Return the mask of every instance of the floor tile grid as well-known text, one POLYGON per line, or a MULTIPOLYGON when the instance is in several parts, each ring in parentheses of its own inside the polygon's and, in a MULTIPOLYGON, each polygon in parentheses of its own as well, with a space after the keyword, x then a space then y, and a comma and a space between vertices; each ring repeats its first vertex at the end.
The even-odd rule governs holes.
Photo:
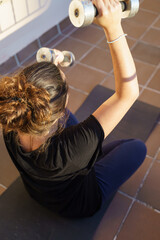
MULTIPOLYGON (((152 78, 157 71, 160 67, 160 62, 155 68, 155 69, 145 84, 146 85, 140 85, 142 88, 140 92, 140 96, 142 94, 145 89, 147 89, 151 90, 160 94, 160 91, 158 91, 154 89, 147 87, 147 86, 150 82, 152 78)), ((153 21, 151 25, 148 26, 148 27, 141 36, 135 43, 132 47, 131 50, 135 47, 138 42, 141 41, 143 43, 150 45, 150 44, 142 40, 145 34, 152 28, 153 28, 154 25, 157 21, 158 20, 160 19, 160 16, 156 16, 158 17, 153 21)), ((144 11, 154 13, 153 11, 148 11, 150 10, 143 9, 144 11)), ((141 61, 137 59, 135 58, 133 58, 136 60, 141 61)), ((152 65, 152 64, 147 63, 147 64, 152 65)), ((157 29, 159 29, 158 27, 157 29)))
MULTIPOLYGON (((95 47, 100 48, 98 45, 103 39, 105 37, 103 37, 95 44, 94 44, 87 42, 87 46, 88 45, 90 45, 90 49, 89 50, 85 52, 86 53, 82 55, 79 60, 75 60, 75 65, 78 64, 82 66, 84 66, 93 70, 95 70, 101 73, 107 74, 107 75, 102 81, 100 84, 101 84, 105 81, 107 77, 111 75, 112 76, 111 72, 107 73, 104 71, 99 69, 92 66, 90 66, 81 62, 81 60, 91 52, 95 47)), ((71 39, 75 40, 79 42, 84 43, 86 44, 86 41, 81 40, 70 36, 71 34, 77 30, 78 29, 74 29, 73 31, 66 35, 52 46, 54 49, 54 46, 58 44, 64 40, 65 38, 69 37, 71 39)), ((70 85, 69 86, 69 87, 80 92, 85 93, 83 94, 88 95, 88 93, 80 89, 78 89, 70 85)), ((70 70, 71 72, 72 67, 67 70, 67 74, 70 70)), ((93 28, 97 28, 96 26, 92 26, 93 28)))
MULTIPOLYGON (((86 53, 81 56, 79 60, 75 61, 75 63, 88 68, 94 70, 98 72, 103 73, 107 76, 103 77, 105 78, 98 84, 102 85, 105 80, 110 76, 113 76, 113 70, 112 70, 109 72, 104 71, 100 69, 89 65, 81 62, 81 60, 85 58, 95 47, 101 49, 98 45, 105 37, 105 36, 103 37, 96 42, 96 44, 94 44, 87 42, 88 45, 92 46, 91 47, 86 53)), ((76 38, 76 40, 82 43, 86 43, 86 41, 81 40, 76 38)), ((92 27, 96 29, 97 27, 98 26, 92 25, 92 27)), ((82 91, 83 93, 88 95, 89 94, 85 92, 83 91, 82 91)), ((106 47, 106 53, 108 52, 109 54, 109 52, 106 47)), ((75 39, 75 38, 70 36, 71 39, 75 39)), ((71 86, 70 86, 71 88, 73 87, 71 86)), ((107 42, 106 45, 107 47, 107 42)), ((73 88, 75 89, 74 86, 73 88)))
MULTIPOLYGON (((83 66, 85 66, 89 68, 106 74, 106 72, 97 68, 88 65, 81 62, 82 59, 94 49, 94 47, 101 48, 97 45, 106 37, 101 38, 96 44, 92 44, 87 42, 88 46, 89 45, 92 47, 77 61, 75 61, 76 65, 77 63, 83 66)), ((147 86, 150 82, 152 78, 160 66, 160 63, 159 66, 158 64, 148 80, 147 81, 145 85, 143 85, 139 84, 139 86, 141 87, 140 96, 146 88, 147 89, 148 89, 159 94, 160 94, 160 91, 158 91, 147 86)), ((138 40, 132 37, 128 37, 131 39, 136 40, 135 44, 130 48, 132 52, 132 50, 138 42, 138 41, 142 41, 141 42, 146 44, 148 43, 142 40, 142 39, 145 34, 153 27, 155 23, 160 17, 159 15, 153 22, 146 30, 138 40)), ((113 68, 111 71, 107 73, 107 75, 104 79, 100 84, 101 85, 102 85, 104 81, 109 77, 107 76, 113 76, 113 68)), ((74 39, 76 38, 74 38, 70 36, 73 32, 77 30, 78 29, 74 29, 72 32, 67 35, 65 36, 67 37, 71 37, 69 38, 74 39)), ((80 40, 81 39, 76 39, 77 41, 84 43, 86 43, 86 41, 80 40)), ((134 58, 135 60, 143 63, 144 62, 138 59, 134 58)), ((142 10, 147 11, 154 13, 153 11, 149 11, 149 10, 144 9, 142 10)), ((155 67, 156 66, 148 63, 146 64, 148 64, 155 67)), ((80 91, 84 93, 84 94, 88 94, 86 92, 80 91)), ((91 26, 97 28, 97 26, 93 26, 95 25, 91 26)), ((76 90, 74 87, 70 86, 72 88, 76 90)), ((149 42, 148 45, 150 45, 149 42)), ((65 39, 64 37, 63 40, 65 39)), ((107 51, 109 52, 108 49, 107 51)), ((69 71, 71 70, 70 68, 69 71)))
POLYGON ((156 153, 154 157, 151 157, 147 155, 147 157, 151 158, 152 160, 152 161, 147 171, 146 172, 146 173, 134 197, 131 196, 126 193, 122 192, 123 191, 118 190, 119 193, 133 201, 131 202, 130 206, 129 204, 128 210, 122 221, 116 234, 115 235, 114 239, 112 240, 116 240, 128 216, 131 210, 134 203, 136 202, 141 204, 148 208, 153 209, 151 210, 155 211, 160 214, 160 210, 154 208, 150 205, 144 202, 139 200, 138 198, 137 200, 137 196, 141 188, 142 188, 146 178, 147 178, 148 175, 160 151, 160 148, 159 148, 156 153))

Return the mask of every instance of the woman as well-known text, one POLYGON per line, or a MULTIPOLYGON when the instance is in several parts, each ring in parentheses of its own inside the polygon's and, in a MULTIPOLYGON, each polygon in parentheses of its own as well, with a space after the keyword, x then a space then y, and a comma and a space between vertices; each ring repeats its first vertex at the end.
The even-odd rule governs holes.
POLYGON ((94 3, 98 9, 100 15, 95 19, 95 23, 103 27, 110 49, 113 63, 116 89, 114 94, 107 100, 90 116, 84 122, 78 123, 74 116, 66 110, 68 98, 68 87, 64 74, 53 64, 45 62, 41 63, 36 63, 24 69, 21 73, 14 77, 4 77, 0 83, 0 120, 3 130, 5 143, 12 160, 19 171, 25 186, 30 196, 44 206, 64 216, 71 217, 84 217, 91 216, 97 211, 107 198, 114 192, 135 172, 145 159, 146 153, 146 148, 143 142, 139 140, 131 139, 116 141, 109 144, 102 149, 102 142, 115 127, 130 108, 137 98, 139 93, 135 65, 126 41, 124 33, 121 24, 121 6, 118 0, 95 0, 94 3))

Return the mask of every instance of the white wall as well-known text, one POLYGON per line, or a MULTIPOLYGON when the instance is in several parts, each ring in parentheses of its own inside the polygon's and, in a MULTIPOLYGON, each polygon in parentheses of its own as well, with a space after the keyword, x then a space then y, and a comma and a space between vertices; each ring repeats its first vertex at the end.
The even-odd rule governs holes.
POLYGON ((1 64, 17 53, 29 44, 38 38, 45 32, 51 28, 56 25, 61 21, 68 16, 68 10, 71 0, 49 0, 46 5, 41 11, 36 14, 38 15, 31 16, 30 19, 28 18, 25 20, 29 23, 23 22, 21 22, 12 27, 8 32, 1 33, 0 36, 0 64, 1 64))

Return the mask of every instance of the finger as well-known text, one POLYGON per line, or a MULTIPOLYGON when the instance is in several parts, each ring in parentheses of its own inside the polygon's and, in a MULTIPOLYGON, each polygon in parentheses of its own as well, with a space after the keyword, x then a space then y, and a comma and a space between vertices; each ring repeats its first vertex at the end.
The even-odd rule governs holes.
POLYGON ((63 62, 64 58, 64 56, 62 52, 56 49, 53 49, 55 54, 55 58, 54 63, 56 66, 62 62, 63 62))

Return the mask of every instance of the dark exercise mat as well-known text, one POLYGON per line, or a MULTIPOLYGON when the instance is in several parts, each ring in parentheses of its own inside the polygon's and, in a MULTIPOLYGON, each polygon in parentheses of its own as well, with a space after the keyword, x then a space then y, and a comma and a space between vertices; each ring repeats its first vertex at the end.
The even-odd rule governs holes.
MULTIPOLYGON (((0 198, 0 239, 7 240, 59 240, 92 240, 95 232, 111 201, 114 197, 114 193, 111 197, 105 204, 93 217, 81 219, 66 219, 58 216, 41 206, 36 201, 32 200, 26 191, 20 178, 18 178, 4 193, 0 198)), ((122 138, 138 138, 145 141, 156 124, 160 111, 160 109, 141 102, 137 101, 112 133, 107 137, 106 142, 122 138)), ((113 91, 101 86, 96 86, 76 113, 76 117, 81 121, 88 117, 100 104, 113 94, 113 91)))
MULTIPOLYGON (((153 129, 157 123, 160 116, 160 108, 147 104, 138 100, 133 104, 131 108, 120 122, 116 127, 108 136, 105 140, 104 142, 105 144, 112 141, 120 139, 136 138, 140 139, 145 142, 149 136, 153 129)), ((97 85, 92 91, 84 102, 75 114, 77 118, 79 121, 83 121, 85 119, 91 114, 107 99, 115 92, 112 90, 99 85, 97 85)))
POLYGON ((83 240, 92 240, 94 234, 106 210, 114 195, 114 193, 110 198, 100 210, 92 217, 80 219, 67 219, 54 214, 54 213, 43 207, 31 198, 26 191, 23 185, 21 178, 19 177, 4 193, 0 198, 0 239, 5 240, 83 240))

